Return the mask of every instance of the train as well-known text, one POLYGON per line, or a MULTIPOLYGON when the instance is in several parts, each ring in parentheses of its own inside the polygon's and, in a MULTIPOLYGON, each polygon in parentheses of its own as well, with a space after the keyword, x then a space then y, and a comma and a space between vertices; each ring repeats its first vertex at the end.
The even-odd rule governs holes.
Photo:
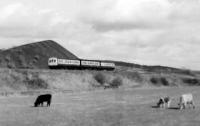
POLYGON ((85 69, 98 70, 114 70, 115 68, 116 67, 114 62, 103 61, 97 60, 90 60, 80 59, 76 60, 68 59, 63 59, 55 57, 50 57, 48 60, 48 65, 50 69, 77 69, 81 70, 85 69))

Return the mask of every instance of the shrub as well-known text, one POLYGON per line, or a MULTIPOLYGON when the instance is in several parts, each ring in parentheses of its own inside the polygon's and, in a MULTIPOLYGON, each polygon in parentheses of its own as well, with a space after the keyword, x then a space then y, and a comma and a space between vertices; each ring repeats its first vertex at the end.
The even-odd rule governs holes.
POLYGON ((155 85, 160 86, 161 85, 168 86, 169 84, 169 83, 166 78, 163 77, 159 78, 153 77, 150 79, 151 83, 153 83, 155 85))
POLYGON ((123 84, 121 83, 123 83, 121 78, 120 77, 116 77, 115 80, 114 78, 110 84, 110 87, 115 88, 117 88, 123 84))
POLYGON ((47 89, 48 87, 48 85, 45 81, 38 77, 29 78, 27 77, 25 81, 25 84, 28 89, 47 89))
POLYGON ((169 82, 165 79, 167 78, 161 77, 160 79, 161 83, 165 86, 168 86, 169 84, 169 82))
POLYGON ((102 73, 96 73, 98 74, 94 75, 94 79, 102 86, 106 83, 106 76, 102 73))
POLYGON ((150 79, 151 83, 156 84, 158 83, 158 80, 155 78, 153 77, 150 79))
MULTIPOLYGON (((139 82, 143 81, 142 80, 142 78, 138 72, 126 72, 126 75, 128 79, 135 80, 139 82)), ((124 73, 124 75, 125 75, 125 74, 124 73)))
POLYGON ((185 78, 184 77, 183 82, 188 84, 191 85, 199 85, 199 80, 195 78, 185 78))

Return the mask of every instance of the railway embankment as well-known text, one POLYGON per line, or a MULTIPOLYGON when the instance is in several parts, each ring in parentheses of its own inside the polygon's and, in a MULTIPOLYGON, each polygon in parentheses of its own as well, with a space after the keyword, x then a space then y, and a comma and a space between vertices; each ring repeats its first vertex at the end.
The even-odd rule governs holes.
POLYGON ((164 87, 173 86, 177 87, 184 86, 200 86, 200 78, 199 74, 188 74, 166 73, 161 73, 151 72, 140 70, 135 71, 134 69, 125 70, 117 69, 114 71, 105 71, 83 70, 51 70, 29 69, 9 69, 0 69, 0 94, 4 94, 7 92, 22 92, 55 91, 65 92, 69 91, 76 92, 84 91, 103 90, 114 90, 118 88, 127 89, 133 88, 154 87, 164 87))

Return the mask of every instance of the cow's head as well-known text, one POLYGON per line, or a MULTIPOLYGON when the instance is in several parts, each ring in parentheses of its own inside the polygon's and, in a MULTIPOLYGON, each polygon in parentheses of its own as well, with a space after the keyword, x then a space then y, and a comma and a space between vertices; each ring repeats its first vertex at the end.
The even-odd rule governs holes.
POLYGON ((39 106, 38 105, 35 101, 34 106, 35 107, 39 106))

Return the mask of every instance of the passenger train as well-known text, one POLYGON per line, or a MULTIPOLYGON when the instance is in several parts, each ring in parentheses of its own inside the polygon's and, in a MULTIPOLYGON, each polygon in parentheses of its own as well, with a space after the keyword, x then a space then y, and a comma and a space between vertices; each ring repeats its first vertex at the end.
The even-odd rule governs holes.
POLYGON ((87 69, 104 70, 114 70, 115 68, 115 63, 111 62, 104 61, 90 60, 85 60, 81 59, 77 60, 65 59, 60 59, 55 57, 51 57, 50 59, 49 57, 48 64, 49 68, 54 69, 87 69))

